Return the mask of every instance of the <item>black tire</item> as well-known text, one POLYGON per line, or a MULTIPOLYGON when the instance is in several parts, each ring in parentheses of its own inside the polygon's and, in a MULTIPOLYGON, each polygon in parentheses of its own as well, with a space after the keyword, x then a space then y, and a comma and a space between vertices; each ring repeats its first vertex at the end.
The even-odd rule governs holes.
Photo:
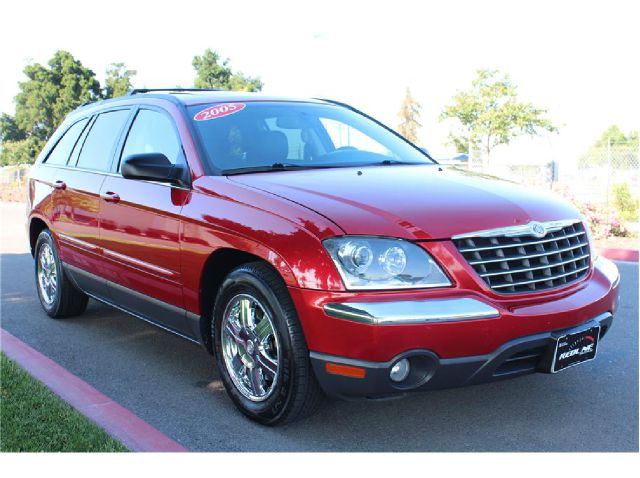
POLYGON ((74 316, 81 314, 85 311, 88 301, 88 296, 76 288, 66 275, 59 258, 55 242, 51 233, 47 228, 40 233, 36 242, 35 251, 35 277, 36 287, 41 305, 50 317, 57 319, 74 316), (53 256, 56 276, 57 280, 57 285, 49 301, 45 298, 43 290, 41 288, 38 275, 39 271, 38 264, 40 257, 40 253, 45 246, 50 248, 53 256))
POLYGON ((212 338, 217 366, 223 383, 230 397, 238 409, 248 417, 264 425, 275 425, 287 423, 306 417, 316 411, 324 396, 315 378, 309 358, 309 353, 297 314, 284 282, 276 271, 266 263, 255 262, 240 266, 232 271, 225 279, 217 294, 212 316, 212 338), (231 378, 223 357, 221 333, 224 313, 229 303, 240 294, 249 294, 259 300, 273 319, 278 338, 281 359, 278 366, 278 380, 270 396, 262 402, 255 402, 244 396, 238 389, 231 378))

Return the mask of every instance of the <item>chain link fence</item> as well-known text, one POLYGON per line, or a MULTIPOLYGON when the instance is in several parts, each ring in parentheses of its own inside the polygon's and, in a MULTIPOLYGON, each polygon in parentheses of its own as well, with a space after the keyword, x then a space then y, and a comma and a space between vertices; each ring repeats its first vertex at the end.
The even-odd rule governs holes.
POLYGON ((579 158, 577 168, 568 171, 560 177, 561 181, 569 186, 576 197, 597 204, 603 204, 608 208, 615 206, 616 193, 622 185, 626 185, 630 192, 637 197, 639 189, 639 148, 627 145, 616 145, 612 147, 609 146, 594 148, 579 158))
MULTIPOLYGON (((640 150, 637 146, 617 145, 612 147, 593 148, 573 162, 563 162, 551 161, 532 164, 522 163, 498 164, 482 159, 480 153, 472 153, 466 164, 466 168, 473 171, 498 177, 520 183, 526 186, 557 190, 568 189, 573 197, 579 200, 605 206, 613 206, 615 191, 624 184, 636 198, 640 192, 640 150)), ((465 167, 460 162, 459 167, 465 167)))

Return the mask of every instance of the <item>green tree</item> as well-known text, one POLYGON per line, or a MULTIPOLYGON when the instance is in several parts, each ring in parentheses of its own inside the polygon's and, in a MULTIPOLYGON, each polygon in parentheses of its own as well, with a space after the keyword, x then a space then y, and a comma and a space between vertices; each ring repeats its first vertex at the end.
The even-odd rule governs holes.
POLYGON ((400 119, 400 123, 398 127, 398 132, 409 141, 416 143, 418 130, 422 127, 421 123, 419 122, 421 109, 421 105, 413 98, 408 87, 407 86, 405 97, 402 103, 398 116, 400 119))
POLYGON ((482 151, 488 160, 493 149, 498 145, 510 143, 515 137, 525 134, 536 135, 545 130, 553 132, 558 130, 545 116, 546 110, 538 108, 531 103, 519 102, 516 88, 508 76, 497 71, 498 70, 478 70, 470 90, 458 92, 450 105, 446 106, 440 116, 441 121, 448 118, 458 119, 459 128, 450 134, 450 139, 459 152, 468 153, 469 145, 482 151))
POLYGON ((20 129, 17 125, 13 116, 3 113, 0 117, 0 140, 4 142, 5 141, 18 141, 22 140, 26 138, 25 132, 20 129))
POLYGON ((106 75, 104 97, 105 99, 117 97, 126 95, 129 90, 132 89, 132 85, 131 78, 137 74, 137 70, 129 70, 124 63, 113 63, 107 68, 106 75))
POLYGON ((16 141, 3 141, 0 147, 0 166, 17 165, 19 164, 32 163, 44 145, 42 140, 34 136, 27 137, 29 138, 16 141))
POLYGON ((101 96, 100 85, 93 71, 85 67, 69 53, 65 51, 58 51, 48 63, 48 67, 36 63, 25 67, 24 72, 28 80, 19 84, 21 91, 15 98, 16 104, 15 120, 18 127, 28 135, 33 135, 43 140, 48 139, 69 112, 85 102, 98 100, 101 96))
POLYGON ((254 78, 246 76, 240 72, 233 73, 228 59, 221 60, 220 56, 217 52, 207 48, 202 56, 195 56, 192 63, 197 75, 193 84, 197 88, 205 88, 220 89, 240 91, 260 91, 264 85, 258 77, 254 78))
MULTIPOLYGON (((617 125, 612 125, 603 132, 598 140, 595 141, 594 146, 597 147, 607 147, 610 140, 612 146, 619 144, 624 144, 628 143, 629 139, 617 125)), ((632 135, 635 132, 631 132, 632 135)))
POLYGON ((0 164, 14 164, 18 162, 33 162, 37 153, 69 112, 85 102, 100 99, 101 95, 100 85, 93 71, 85 67, 69 53, 65 51, 57 51, 46 66, 38 63, 29 64, 23 70, 27 80, 19 83, 20 92, 15 99, 16 108, 14 117, 5 114, 0 119, 0 136, 2 140, 2 149, 0 153, 0 164))

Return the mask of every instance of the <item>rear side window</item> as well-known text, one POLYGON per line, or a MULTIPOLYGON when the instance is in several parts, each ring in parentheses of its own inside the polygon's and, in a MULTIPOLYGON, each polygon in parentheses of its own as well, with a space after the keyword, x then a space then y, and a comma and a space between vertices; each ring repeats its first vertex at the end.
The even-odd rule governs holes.
POLYGON ((72 150, 88 121, 88 119, 84 119, 74 124, 67 130, 46 159, 46 164, 57 165, 66 165, 72 150))
POLYGON ((119 110, 100 114, 96 119, 88 134, 78 158, 77 167, 87 169, 101 171, 108 171, 111 166, 115 146, 121 131, 130 114, 130 110, 119 110))
POLYGON ((88 120, 88 125, 84 129, 71 153, 71 156, 67 164, 70 166, 77 166, 78 159, 80 152, 88 134, 91 129, 92 121, 94 119, 93 117, 88 120))
POLYGON ((121 157, 123 159, 133 154, 152 153, 162 153, 169 159, 172 164, 176 164, 179 160, 181 151, 181 145, 170 118, 164 114, 155 111, 142 109, 137 115, 134 121, 126 140, 121 157))

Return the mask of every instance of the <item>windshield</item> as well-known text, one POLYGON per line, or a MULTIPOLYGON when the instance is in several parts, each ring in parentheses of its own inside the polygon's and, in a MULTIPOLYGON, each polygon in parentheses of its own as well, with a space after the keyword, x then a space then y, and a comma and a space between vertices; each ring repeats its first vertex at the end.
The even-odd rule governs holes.
POLYGON ((372 120, 345 107, 323 104, 287 102, 247 102, 190 106, 188 110, 200 135, 210 161, 215 168, 225 174, 236 174, 261 171, 303 168, 317 168, 401 164, 434 164, 425 154, 372 120))

